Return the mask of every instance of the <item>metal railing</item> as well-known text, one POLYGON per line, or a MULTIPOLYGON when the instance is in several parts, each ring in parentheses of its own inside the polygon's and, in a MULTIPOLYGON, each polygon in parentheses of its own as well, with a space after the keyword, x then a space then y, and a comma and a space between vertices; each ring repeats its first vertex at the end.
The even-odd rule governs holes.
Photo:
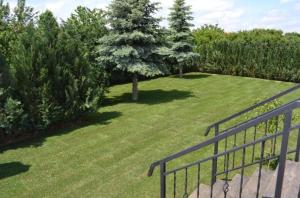
MULTIPOLYGON (((260 102, 241 111, 223 119, 208 126, 205 132, 205 136, 207 136, 210 132, 213 129, 220 128, 220 125, 224 124, 247 113, 270 102, 271 102, 279 98, 287 95, 296 91, 300 89, 300 84, 297 84, 297 85, 289 89, 283 91, 275 95, 260 102)), ((218 130, 214 130, 216 134, 216 131, 219 132, 218 130)))
MULTIPOLYGON (((300 142, 300 124, 296 125, 292 125, 292 120, 293 112, 300 107, 300 100, 296 100, 250 120, 239 124, 226 130, 221 133, 216 134, 216 136, 206 141, 169 156, 153 163, 149 169, 148 176, 152 176, 154 169, 159 166, 160 168, 160 197, 164 198, 171 193, 172 197, 183 197, 188 198, 190 193, 190 189, 196 189, 196 196, 199 197, 201 190, 200 184, 204 178, 201 170, 202 166, 206 168, 205 173, 210 172, 210 197, 213 197, 214 187, 217 177, 223 177, 225 183, 223 191, 225 198, 229 191, 229 175, 240 171, 241 177, 239 191, 239 197, 243 196, 243 186, 245 171, 246 168, 258 165, 258 179, 256 193, 257 198, 260 194, 260 184, 263 164, 272 160, 278 159, 278 174, 276 182, 276 187, 275 198, 280 198, 283 184, 283 178, 285 170, 285 164, 288 154, 296 153, 295 160, 299 162, 300 142), (206 150, 210 146, 214 147, 214 152, 211 156, 207 156, 200 159, 184 165, 175 167, 168 170, 168 165, 178 159, 198 151, 206 150), (296 137, 297 143, 293 149, 288 147, 288 142, 291 132, 297 130, 296 137), (188 187, 190 181, 193 176, 197 176, 194 180, 197 186, 188 187), (220 153, 215 147, 221 143, 225 148, 220 153), (178 181, 181 178, 183 179, 182 183, 183 187, 178 190, 179 186, 178 181), (204 163, 211 163, 211 170, 208 170, 204 163), (171 178, 173 181, 171 186, 167 184, 171 178), (270 148, 270 152, 266 154, 266 148, 270 148), (192 172, 190 177, 188 172, 192 172), (180 173, 181 177, 177 177, 180 173)), ((281 96, 300 88, 298 84, 297 86, 273 97, 267 100, 269 101, 273 100, 281 96)), ((250 111, 251 107, 230 118, 236 117, 246 112, 250 111)), ((229 118, 228 117, 225 121, 221 121, 214 125, 217 129, 220 124, 226 122, 229 118)), ((265 102, 259 104, 262 106, 265 102)))
MULTIPOLYGON (((216 136, 220 134, 221 133, 220 130, 221 125, 223 125, 246 114, 264 105, 282 97, 292 93, 300 89, 300 84, 297 84, 297 85, 281 92, 256 104, 249 107, 239 112, 229 116, 219 121, 212 124, 213 125, 208 126, 205 132, 205 136, 208 136, 211 130, 214 129, 214 136, 216 136)), ((213 166, 213 170, 214 174, 217 170, 217 158, 213 163, 212 168, 213 166)), ((217 154, 218 152, 219 146, 217 141, 214 146, 214 154, 217 154)), ((240 123, 237 124, 227 129, 233 128, 239 125, 240 123)), ((213 178, 214 183, 216 179, 217 178, 213 178)), ((295 101, 290 102, 291 103, 295 101)), ((222 130, 225 131, 227 130, 222 130)))

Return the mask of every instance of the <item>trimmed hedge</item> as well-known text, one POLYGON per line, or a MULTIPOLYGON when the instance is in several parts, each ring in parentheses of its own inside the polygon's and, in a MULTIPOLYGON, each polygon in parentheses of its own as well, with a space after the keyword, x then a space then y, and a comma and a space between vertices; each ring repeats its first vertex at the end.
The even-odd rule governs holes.
POLYGON ((227 33, 215 26, 206 26, 193 32, 194 34, 197 46, 196 50, 201 56, 200 63, 204 71, 214 73, 262 78, 276 80, 300 82, 300 34, 293 33, 291 34, 284 34, 280 31, 272 30, 256 30, 233 33, 227 33))

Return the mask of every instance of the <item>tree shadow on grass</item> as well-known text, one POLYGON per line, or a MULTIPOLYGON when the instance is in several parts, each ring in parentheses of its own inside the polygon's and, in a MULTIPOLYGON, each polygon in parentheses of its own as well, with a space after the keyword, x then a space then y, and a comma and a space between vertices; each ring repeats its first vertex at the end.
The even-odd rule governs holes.
POLYGON ((173 90, 162 90, 158 89, 160 90, 155 90, 139 91, 139 97, 138 101, 132 101, 132 94, 130 93, 125 93, 119 96, 113 97, 115 98, 106 99, 104 102, 104 106, 112 106, 121 103, 134 103, 141 104, 154 105, 164 103, 171 102, 175 100, 181 100, 186 99, 192 97, 194 97, 192 93, 192 92, 187 91, 173 90))
MULTIPOLYGON (((206 74, 187 74, 189 75, 185 75, 181 78, 183 79, 192 80, 197 79, 201 79, 210 77, 212 75, 206 74)), ((179 78, 178 76, 177 78, 179 78)))
POLYGON ((15 150, 20 148, 35 147, 39 147, 43 145, 47 138, 54 136, 61 136, 72 132, 78 129, 83 128, 90 125, 106 125, 110 124, 112 120, 121 116, 123 114, 120 112, 114 111, 112 112, 103 112, 101 113, 97 112, 86 114, 76 119, 59 123, 50 127, 50 129, 44 132, 41 132, 36 134, 32 137, 27 140, 7 146, 0 148, 0 153, 2 153, 8 150, 15 150))
POLYGON ((26 172, 30 169, 30 165, 24 165, 23 163, 19 162, 12 162, 8 163, 0 164, 0 180, 3 179, 10 177, 15 176, 22 173, 26 172))

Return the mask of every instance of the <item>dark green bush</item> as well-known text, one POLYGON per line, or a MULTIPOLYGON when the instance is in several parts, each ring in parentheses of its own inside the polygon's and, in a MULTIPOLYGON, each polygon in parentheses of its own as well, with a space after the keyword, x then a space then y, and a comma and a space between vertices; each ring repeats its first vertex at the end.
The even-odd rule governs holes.
POLYGON ((57 123, 78 117, 87 112, 94 111, 98 108, 106 90, 106 83, 107 75, 105 71, 98 68, 95 64, 95 58, 93 54, 93 49, 97 40, 107 33, 103 12, 98 10, 90 10, 86 8, 79 7, 76 13, 68 20, 60 25, 49 10, 37 16, 31 7, 25 7, 25 0, 19 0, 14 13, 10 13, 6 6, 0 0, 0 22, 1 26, 0 37, 0 137, 9 136, 14 138, 16 133, 21 134, 24 132, 39 132, 44 130, 57 123), (95 28, 88 29, 88 26, 96 25, 95 28), (87 21, 93 24, 84 23, 84 21, 87 21))
POLYGON ((197 46, 197 51, 201 55, 201 59, 199 63, 204 71, 208 72, 232 75, 244 76, 278 80, 287 81, 300 82, 300 38, 299 34, 284 34, 280 31, 274 30, 263 30, 259 29, 250 31, 246 31, 235 33, 226 33, 221 29, 215 26, 206 26, 193 32, 197 46))
POLYGON ((6 134, 10 134, 23 130, 26 125, 27 116, 24 110, 23 106, 20 101, 15 100, 10 97, 7 97, 7 93, 4 89, 0 89, 0 100, 1 104, 0 109, 0 131, 4 131, 6 134))

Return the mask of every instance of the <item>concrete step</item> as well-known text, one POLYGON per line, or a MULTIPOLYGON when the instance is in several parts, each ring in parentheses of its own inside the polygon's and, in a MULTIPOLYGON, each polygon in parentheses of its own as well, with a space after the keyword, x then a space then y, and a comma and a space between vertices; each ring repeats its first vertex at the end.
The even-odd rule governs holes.
MULTIPOLYGON (((235 198, 239 197, 240 187, 241 180, 241 176, 242 175, 238 174, 233 177, 232 181, 229 182, 229 190, 227 194, 227 198, 235 198)), ((249 177, 244 176, 243 179, 243 188, 245 187, 249 180, 249 177)), ((220 198, 224 197, 224 193, 219 195, 220 198)))
MULTIPOLYGON (((223 189, 225 182, 226 181, 218 180, 217 180, 214 186, 213 191, 213 198, 218 198, 218 196, 222 191, 223 193, 223 189)), ((210 197, 210 193, 211 189, 210 186, 202 184, 200 186, 199 194, 199 198, 208 198, 210 197)), ((191 198, 197 198, 197 189, 188 197, 191 198)))
MULTIPOLYGON (((300 186, 300 163, 289 161, 287 161, 286 164, 285 174, 284 177, 282 193, 282 198, 294 198, 298 197, 299 190, 300 186)), ((263 197, 274 197, 275 190, 277 177, 278 168, 277 168, 272 177, 268 185, 263 193, 263 197)))
MULTIPOLYGON (((252 198, 256 197, 258 181, 259 169, 257 169, 251 176, 243 189, 242 196, 244 198, 252 198)), ((260 190, 260 196, 261 194, 261 193, 268 185, 270 181, 274 174, 274 171, 262 169, 261 171, 260 190)))
MULTIPOLYGON (((286 161, 286 169, 283 184, 282 194, 281 198, 300 198, 300 163, 298 162, 286 161)), ((262 198, 273 198, 274 196, 275 189, 277 177, 277 171, 262 169, 261 172, 260 190, 259 197, 262 198)), ((244 177, 242 196, 244 198, 255 198, 257 189, 259 169, 257 169, 252 175, 251 177, 244 177)), ((233 178, 229 183, 229 190, 227 194, 227 198, 234 198, 239 197, 240 183, 241 179, 241 175, 237 174, 233 178)), ((224 187, 225 181, 218 180, 214 186, 213 194, 213 198, 224 198, 224 187)), ((210 197, 210 186, 201 184, 200 187, 200 191, 199 198, 206 198, 210 197)), ((197 189, 188 197, 191 198, 197 198, 197 189)))

